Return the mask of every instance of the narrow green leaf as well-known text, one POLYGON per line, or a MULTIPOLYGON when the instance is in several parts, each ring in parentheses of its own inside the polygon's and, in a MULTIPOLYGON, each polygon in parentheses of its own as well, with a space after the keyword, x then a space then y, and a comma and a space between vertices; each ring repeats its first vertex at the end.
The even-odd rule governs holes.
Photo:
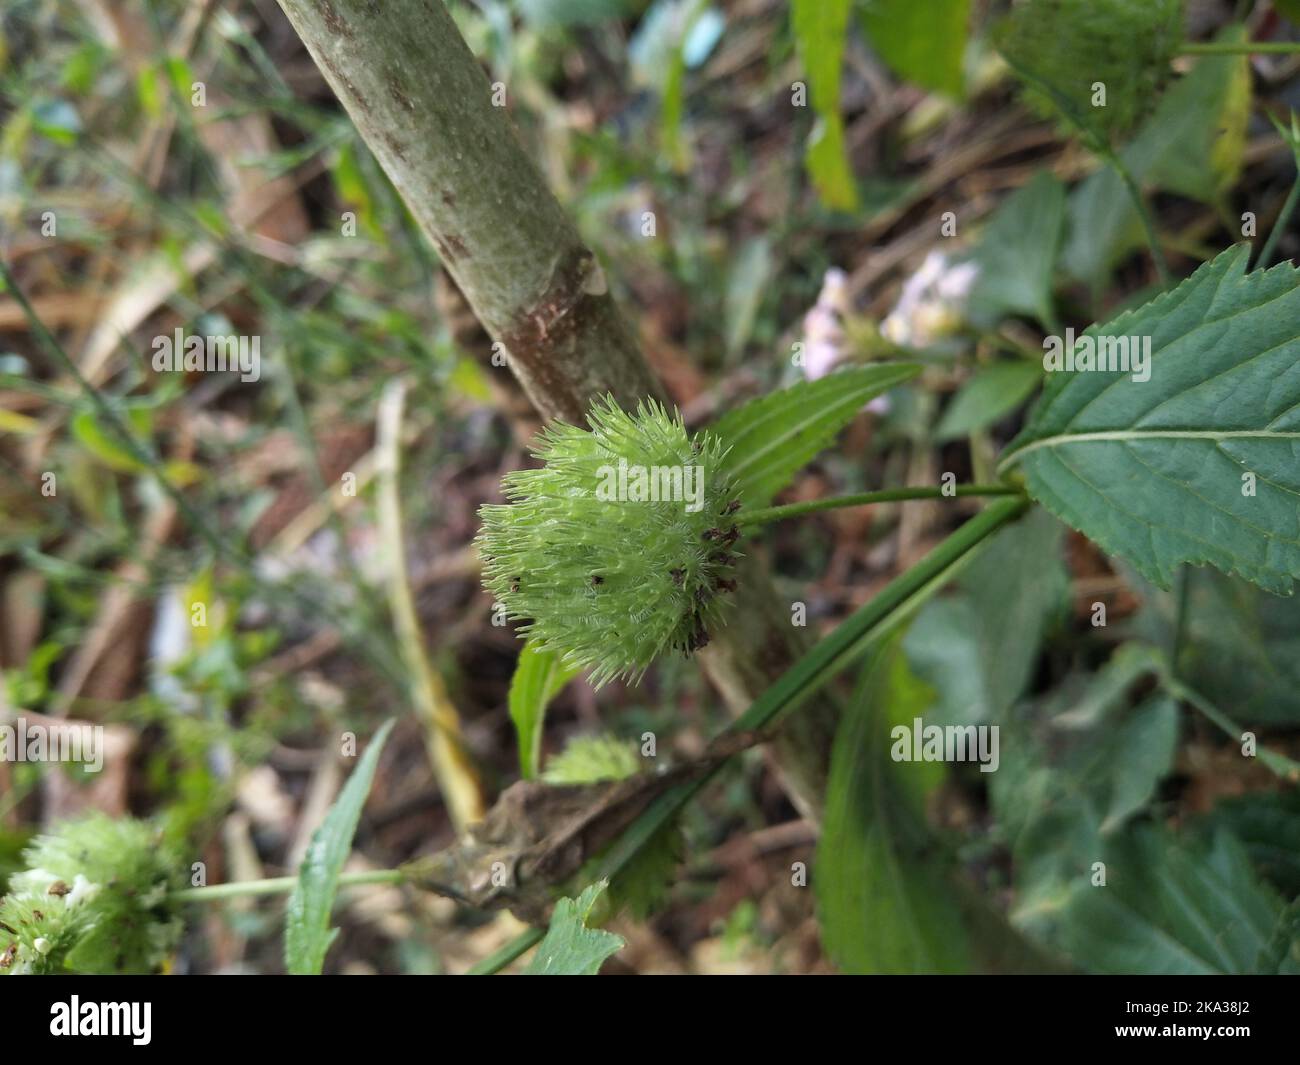
POLYGON ((790 483, 796 472, 813 459, 870 399, 918 375, 921 366, 913 364, 883 364, 842 371, 814 381, 806 381, 759 398, 728 412, 711 429, 729 451, 726 461, 727 469, 737 480, 746 508, 765 506, 777 492, 790 483))
POLYGON ((526 780, 536 777, 539 768, 541 739, 546 710, 550 702, 580 670, 576 667, 565 667, 558 654, 540 648, 532 641, 528 641, 519 656, 509 690, 508 703, 510 717, 516 729, 521 774, 526 780))
POLYGON ((944 413, 935 430, 935 438, 941 442, 965 436, 993 425, 1017 408, 1035 389, 1043 377, 1038 367, 1028 362, 1000 362, 980 369, 963 386, 944 413))
POLYGON ((1174 290, 1103 325, 1090 327, 1076 353, 1108 347, 1111 360, 1119 359, 1113 338, 1127 338, 1129 370, 1053 372, 1029 425, 1011 445, 1001 467, 1020 466, 1032 496, 1106 550, 1130 561, 1145 577, 1166 588, 1180 565, 1207 563, 1280 594, 1290 594, 1300 566, 1300 275, 1290 264, 1246 274, 1250 246, 1239 244, 1203 266, 1174 290), (1146 380, 1132 356, 1150 346, 1146 380))
POLYGON ((317 975, 322 971, 325 954, 338 931, 329 929, 329 920, 337 888, 338 879, 351 848, 359 818, 374 775, 380 752, 395 722, 389 720, 378 731, 323 822, 313 836, 299 870, 298 883, 289 900, 285 931, 285 957, 287 970, 294 975, 317 975))
POLYGON ((607 881, 602 880, 587 887, 576 900, 569 898, 560 899, 556 904, 549 928, 526 971, 526 975, 596 975, 604 961, 626 945, 621 936, 600 929, 588 927, 587 922, 598 899, 607 886, 607 881))
POLYGON ((845 150, 840 103, 841 71, 852 0, 792 0, 792 23, 797 46, 809 83, 809 90, 817 121, 807 151, 807 165, 822 202, 828 208, 846 211, 856 210, 858 203, 856 184, 845 150))
MULTIPOLYGON (((71 429, 74 437, 96 460, 111 469, 125 473, 138 473, 147 469, 119 439, 117 435, 105 427, 90 409, 76 412, 71 421, 71 429)), ((124 419, 134 434, 143 437, 148 437, 152 429, 152 410, 137 406, 126 410, 124 419)))
POLYGON ((963 66, 970 12, 970 0, 930 0, 924 4, 912 0, 866 0, 861 12, 863 28, 867 38, 887 65, 899 76, 920 86, 953 96, 961 96, 963 87, 963 66))
POLYGON ((747 240, 734 259, 729 273, 724 305, 726 349, 729 354, 738 353, 749 339, 773 270, 773 260, 770 240, 765 235, 747 240))

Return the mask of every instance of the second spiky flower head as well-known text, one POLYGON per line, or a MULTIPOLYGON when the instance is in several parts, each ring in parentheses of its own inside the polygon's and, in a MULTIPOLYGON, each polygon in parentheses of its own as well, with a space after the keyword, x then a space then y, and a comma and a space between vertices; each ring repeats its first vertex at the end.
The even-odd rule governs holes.
POLYGON ((525 621, 522 633, 575 667, 587 669, 597 687, 614 678, 638 679, 657 656, 673 649, 688 654, 705 644, 721 619, 727 595, 734 590, 735 543, 740 533, 731 516, 739 508, 720 442, 709 433, 688 434, 679 416, 650 401, 628 415, 608 396, 589 413, 590 430, 560 423, 543 431, 533 454, 545 464, 541 468, 510 473, 502 481, 508 505, 483 505, 478 545, 483 558, 485 586, 503 603, 508 617, 525 621))

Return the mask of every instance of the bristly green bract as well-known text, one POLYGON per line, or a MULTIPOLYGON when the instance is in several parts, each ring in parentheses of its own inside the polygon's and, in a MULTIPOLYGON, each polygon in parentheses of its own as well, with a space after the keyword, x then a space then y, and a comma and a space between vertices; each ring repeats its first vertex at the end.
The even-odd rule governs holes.
POLYGON ((630 415, 607 396, 589 414, 590 431, 561 423, 544 430, 534 451, 543 468, 509 473, 502 482, 509 504, 481 507, 482 527, 477 542, 484 564, 484 582, 512 619, 525 621, 520 633, 562 656, 569 665, 587 670, 597 687, 615 678, 638 679, 657 656, 672 649, 688 654, 705 644, 718 624, 733 583, 738 531, 730 515, 739 508, 732 479, 723 472, 724 446, 709 433, 688 434, 680 417, 654 402, 643 403, 630 415))

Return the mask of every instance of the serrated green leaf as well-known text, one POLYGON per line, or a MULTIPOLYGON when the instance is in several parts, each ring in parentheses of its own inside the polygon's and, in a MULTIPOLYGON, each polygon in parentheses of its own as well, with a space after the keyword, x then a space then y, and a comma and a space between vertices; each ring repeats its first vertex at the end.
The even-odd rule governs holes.
POLYGON ((1138 309, 1086 331, 1085 336, 1139 338, 1129 345, 1150 342, 1149 380, 1135 381, 1129 372, 1053 372, 1028 426, 1009 448, 1001 467, 1019 466, 1034 497, 1105 550, 1125 558, 1156 584, 1167 587, 1180 564, 1207 564, 1244 577, 1275 593, 1289 594, 1300 571, 1300 277, 1290 264, 1246 274, 1250 248, 1240 244, 1217 257, 1171 291, 1138 309), (1251 485, 1245 474, 1254 474, 1255 495, 1245 494, 1251 485))
POLYGON ((1182 841, 1154 826, 1140 825, 1111 841, 1099 859, 1105 862, 1106 885, 1093 887, 1084 874, 1063 914, 1062 939, 1075 959, 1094 971, 1104 973, 1179 975, 1210 974, 1246 974, 1259 971, 1262 960, 1271 959, 1272 971, 1299 972, 1300 965, 1277 949, 1276 937, 1284 909, 1279 899, 1253 877, 1241 845, 1227 832, 1218 833, 1209 847, 1182 841))
POLYGON ((285 957, 287 970, 294 975, 316 975, 321 972, 326 953, 337 932, 328 926, 341 871, 351 849, 353 837, 377 766, 380 752, 394 723, 391 719, 379 729, 321 825, 313 835, 298 872, 298 882, 289 900, 285 930, 285 957))
POLYGON ((1008 62, 1030 87, 1032 100, 1050 108, 1094 141, 1104 145, 1127 132, 1153 104, 1170 73, 1169 64, 1182 37, 1182 0, 1027 0, 1013 8, 996 30, 997 45, 1008 62), (1099 103, 1098 86, 1105 86, 1104 103, 1099 103))
POLYGON ((1017 408, 1035 389, 1043 378, 1039 368, 1029 362, 999 362, 977 370, 956 395, 935 428, 935 439, 941 442, 965 436, 993 425, 1017 408))
POLYGON ((807 76, 812 104, 818 118, 807 149, 806 163, 822 203, 830 209, 853 211, 858 207, 857 188, 845 149, 840 103, 840 78, 852 0, 792 0, 792 24, 796 43, 807 76))
POLYGON ((829 955, 844 971, 858 973, 964 972, 970 965, 966 932, 945 871, 927 842, 923 818, 925 796, 942 780, 944 767, 937 763, 894 763, 890 757, 890 729, 895 723, 907 726, 929 706, 932 692, 909 672, 896 642, 878 653, 841 724, 834 745, 826 808, 814 877, 823 941, 829 955))
POLYGON ((953 96, 961 96, 963 87, 963 65, 970 13, 970 0, 931 0, 925 4, 911 0, 866 0, 861 12, 862 25, 867 38, 887 65, 899 76, 920 86, 953 96))
POLYGON ((561 655, 540 648, 530 640, 520 653, 512 679, 508 697, 509 714, 516 730, 521 774, 526 779, 533 779, 539 770, 541 739, 546 710, 550 702, 579 671, 579 667, 565 667, 560 660, 561 655))
POLYGON ((585 889, 577 899, 565 898, 557 902, 548 930, 526 971, 526 975, 596 975, 604 961, 626 945, 622 937, 599 928, 588 928, 587 922, 598 899, 607 886, 607 881, 599 881, 585 889))
POLYGON ((1042 171, 1005 201, 989 221, 973 257, 980 269, 967 305, 973 321, 993 325, 1008 313, 1031 316, 1050 329, 1055 319, 1052 302, 1054 268, 1064 228, 1066 200, 1064 186, 1051 173, 1042 171))
POLYGON ((790 483, 795 473, 813 459, 870 399, 914 377, 921 371, 916 364, 883 364, 846 370, 755 399, 727 413, 711 429, 729 451, 723 465, 737 481, 746 508, 765 506, 777 492, 790 483))
POLYGON ((1107 833, 1113 834, 1152 800, 1162 779, 1172 770, 1179 714, 1173 702, 1159 694, 1130 707, 1129 693, 1141 678, 1162 668, 1159 656, 1144 644, 1122 646, 1100 672, 1088 677, 1071 676, 1059 690, 1004 717, 1001 744, 1001 763, 990 784, 990 799, 1001 833, 1011 846, 1016 892, 1013 916, 1018 925, 1052 941, 1058 930, 1059 914, 1102 851, 1107 833))
POLYGON ((1222 799, 1212 810, 1208 819, 1212 826, 1226 827, 1245 847, 1255 868, 1287 898, 1300 898, 1300 791, 1255 793, 1222 799))
MULTIPOLYGON (((1243 156, 1243 140, 1250 109, 1249 59, 1246 55, 1202 56, 1190 72, 1171 87, 1133 141, 1120 153, 1126 167, 1141 185, 1173 192, 1213 205, 1240 175, 1243 156)), ((1109 269, 1125 254, 1145 243, 1138 215, 1120 177, 1108 166, 1091 175, 1072 192, 1068 202, 1069 233, 1061 260, 1070 275, 1097 288, 1102 284, 1109 269)), ((1221 34, 1219 40, 1230 44, 1243 38, 1239 28, 1221 34)))
POLYGON ((672 884, 674 875, 682 860, 686 845, 679 821, 673 820, 660 827, 628 863, 611 880, 610 892, 616 906, 626 908, 635 919, 644 920, 660 906, 672 884))

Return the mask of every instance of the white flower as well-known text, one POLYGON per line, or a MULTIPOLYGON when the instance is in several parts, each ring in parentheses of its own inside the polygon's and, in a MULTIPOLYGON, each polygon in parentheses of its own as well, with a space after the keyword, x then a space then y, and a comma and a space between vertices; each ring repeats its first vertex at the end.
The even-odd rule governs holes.
POLYGON ((931 251, 918 271, 906 281, 897 304, 881 325, 881 332, 887 339, 901 346, 924 348, 953 331, 961 320, 961 313, 979 274, 979 267, 972 262, 951 263, 943 252, 931 251))
POLYGON ((813 380, 826 376, 847 353, 847 340, 843 326, 843 319, 850 309, 847 276, 843 270, 832 268, 826 272, 817 302, 804 318, 803 353, 803 367, 806 379, 813 380))

